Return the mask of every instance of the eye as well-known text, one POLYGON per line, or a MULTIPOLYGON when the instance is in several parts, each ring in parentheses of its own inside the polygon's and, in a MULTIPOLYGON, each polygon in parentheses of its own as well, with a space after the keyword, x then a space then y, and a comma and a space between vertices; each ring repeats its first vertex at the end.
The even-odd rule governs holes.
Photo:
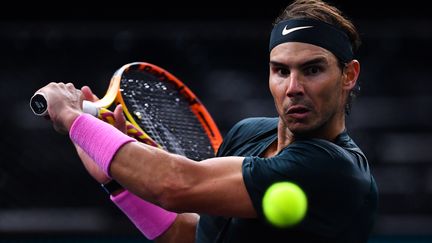
POLYGON ((304 71, 305 75, 316 75, 322 72, 322 68, 319 66, 313 65, 315 66, 310 66, 305 68, 304 71))
POLYGON ((278 75, 284 77, 289 75, 290 73, 289 69, 281 67, 277 67, 279 68, 275 68, 277 69, 275 70, 278 75))

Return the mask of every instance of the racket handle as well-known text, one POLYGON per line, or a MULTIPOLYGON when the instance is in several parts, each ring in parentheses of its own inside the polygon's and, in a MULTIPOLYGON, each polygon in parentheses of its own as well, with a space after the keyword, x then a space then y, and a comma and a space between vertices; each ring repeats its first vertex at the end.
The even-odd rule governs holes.
MULTIPOLYGON (((44 93, 38 92, 31 97, 30 102, 30 106, 34 114, 38 116, 44 116, 48 115, 48 104, 47 99, 44 93)), ((99 108, 92 103, 92 102, 84 100, 83 103, 83 111, 96 117, 98 117, 99 112, 99 108)))
POLYGON ((38 116, 46 116, 48 112, 47 109, 47 101, 46 97, 43 93, 37 92, 31 97, 30 102, 30 106, 34 114, 38 116))
POLYGON ((85 100, 83 102, 83 112, 86 113, 90 114, 96 117, 98 117, 99 113, 99 108, 93 103, 89 101, 85 100))
MULTIPOLYGON (((105 108, 99 108, 93 103, 89 101, 83 100, 83 112, 87 113, 100 119, 114 126, 115 121, 113 112, 105 108)), ((31 97, 30 102, 30 106, 34 114, 38 116, 48 116, 48 104, 47 99, 45 93, 37 92, 31 97)), ((156 147, 163 148, 155 142, 152 138, 143 131, 132 124, 130 122, 126 121, 127 134, 132 137, 143 143, 156 147)))

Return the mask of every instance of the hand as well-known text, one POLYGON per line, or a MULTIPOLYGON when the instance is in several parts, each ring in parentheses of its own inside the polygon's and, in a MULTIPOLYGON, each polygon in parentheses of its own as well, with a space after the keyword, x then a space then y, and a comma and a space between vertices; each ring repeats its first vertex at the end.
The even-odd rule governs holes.
MULTIPOLYGON (((77 151, 78 155, 82 161, 84 166, 90 175, 96 180, 100 183, 107 183, 110 179, 97 165, 86 152, 81 149, 78 145, 74 144, 77 151)), ((123 114, 121 105, 118 105, 114 111, 114 118, 115 122, 114 126, 122 132, 126 133, 126 120, 123 114)), ((80 88, 85 100, 94 102, 98 100, 98 98, 91 90, 88 86, 85 86, 80 88)))
POLYGON ((49 118, 52 122, 55 130, 61 133, 67 133, 69 130, 73 122, 82 112, 82 106, 83 96, 81 91, 76 89, 72 83, 51 83, 37 91, 43 93, 46 97, 48 105, 48 110, 49 118))
MULTIPOLYGON (((127 130, 126 125, 126 119, 124 115, 122 109, 122 107, 119 103, 115 109, 113 113, 114 113, 114 126, 121 131, 126 134, 127 130)), ((95 95, 93 93, 89 87, 88 86, 84 86, 80 89, 84 97, 84 100, 87 100, 93 102, 94 102, 100 99, 95 95)))

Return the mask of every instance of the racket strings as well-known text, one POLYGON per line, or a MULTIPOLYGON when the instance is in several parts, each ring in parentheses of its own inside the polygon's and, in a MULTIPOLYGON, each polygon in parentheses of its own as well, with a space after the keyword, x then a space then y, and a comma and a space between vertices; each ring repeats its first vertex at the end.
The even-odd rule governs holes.
POLYGON ((130 113, 143 130, 166 150, 178 154, 184 155, 189 158, 199 160, 209 158, 214 156, 214 152, 211 146, 210 141, 201 124, 190 108, 188 99, 182 95, 177 86, 169 82, 162 81, 150 75, 137 72, 133 74, 123 75, 121 82, 121 90, 123 99, 130 113))

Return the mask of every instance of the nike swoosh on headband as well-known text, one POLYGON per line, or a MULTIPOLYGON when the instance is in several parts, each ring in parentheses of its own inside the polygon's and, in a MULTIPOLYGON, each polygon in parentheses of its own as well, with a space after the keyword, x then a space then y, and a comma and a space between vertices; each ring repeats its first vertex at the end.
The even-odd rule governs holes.
POLYGON ((282 35, 284 35, 284 36, 295 31, 308 28, 312 28, 314 26, 304 26, 296 27, 288 29, 286 29, 287 27, 286 25, 282 31, 282 35))

